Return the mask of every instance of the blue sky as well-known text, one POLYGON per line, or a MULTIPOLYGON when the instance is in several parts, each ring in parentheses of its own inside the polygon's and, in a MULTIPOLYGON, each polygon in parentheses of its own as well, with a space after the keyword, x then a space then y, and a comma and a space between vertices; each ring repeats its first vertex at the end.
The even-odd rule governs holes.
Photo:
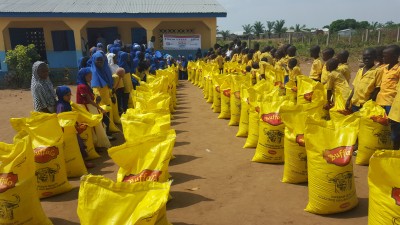
POLYGON ((309 28, 321 28, 325 25, 329 25, 333 20, 351 18, 360 21, 365 20, 370 22, 374 21, 384 23, 390 20, 400 24, 400 0, 336 0, 332 1, 324 0, 247 0, 243 1, 235 0, 217 0, 227 11, 227 18, 218 18, 217 24, 219 30, 229 30, 232 32, 242 31, 242 25, 247 24, 252 24, 256 21, 260 21, 265 24, 268 21, 273 21, 283 19, 286 21, 285 26, 289 27, 298 24, 304 24, 309 28))

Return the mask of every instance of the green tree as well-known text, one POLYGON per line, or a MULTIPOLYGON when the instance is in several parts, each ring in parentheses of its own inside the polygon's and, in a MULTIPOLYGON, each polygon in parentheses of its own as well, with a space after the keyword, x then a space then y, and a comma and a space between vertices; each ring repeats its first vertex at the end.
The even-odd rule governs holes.
POLYGON ((304 25, 296 24, 294 28, 294 31, 297 32, 302 32, 302 29, 303 31, 306 27, 306 25, 304 25))
POLYGON ((274 33, 278 34, 279 39, 281 36, 281 34, 285 33, 287 30, 288 29, 284 27, 285 21, 286 20, 276 20, 273 28, 274 32, 274 33))
POLYGON ((222 30, 218 32, 221 36, 222 35, 223 40, 225 41, 231 34, 232 33, 228 30, 222 30))
POLYGON ((265 27, 260 21, 256 21, 253 25, 254 33, 258 38, 260 38, 260 34, 264 33, 265 31, 265 27))
POLYGON ((269 40, 271 37, 272 31, 273 31, 275 23, 275 21, 267 21, 267 33, 269 40))
POLYGON ((6 55, 5 62, 8 66, 9 72, 6 79, 10 86, 11 85, 19 88, 24 87, 28 87, 30 83, 32 75, 32 63, 40 59, 40 56, 37 51, 34 45, 32 44, 27 46, 17 45, 14 50, 7 51, 6 55))
POLYGON ((254 29, 252 25, 250 24, 245 24, 247 25, 243 25, 242 27, 244 31, 243 35, 244 34, 245 35, 249 35, 253 33, 254 31, 254 29))

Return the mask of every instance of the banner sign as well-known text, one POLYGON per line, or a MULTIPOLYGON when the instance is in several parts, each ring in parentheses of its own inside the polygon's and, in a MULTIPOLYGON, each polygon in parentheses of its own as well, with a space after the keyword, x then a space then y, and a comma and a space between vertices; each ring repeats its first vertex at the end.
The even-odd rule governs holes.
POLYGON ((163 49, 166 50, 196 50, 201 47, 201 34, 185 35, 164 34, 163 37, 163 49))

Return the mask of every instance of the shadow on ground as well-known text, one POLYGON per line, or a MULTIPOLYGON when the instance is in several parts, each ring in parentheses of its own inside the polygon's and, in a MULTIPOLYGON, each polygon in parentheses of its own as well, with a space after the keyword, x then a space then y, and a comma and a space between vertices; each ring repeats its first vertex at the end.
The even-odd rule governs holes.
POLYGON ((205 201, 212 201, 214 200, 210 199, 198 194, 186 192, 175 192, 173 191, 170 193, 173 199, 171 201, 167 203, 167 210, 170 210, 175 209, 188 207, 205 201))

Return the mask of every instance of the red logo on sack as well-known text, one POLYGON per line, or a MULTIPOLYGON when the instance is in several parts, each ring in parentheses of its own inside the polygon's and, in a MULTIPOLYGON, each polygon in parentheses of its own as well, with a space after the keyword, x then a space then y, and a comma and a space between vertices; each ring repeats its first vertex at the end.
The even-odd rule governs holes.
POLYGON ((392 189, 392 193, 391 197, 396 201, 396 205, 400 206, 400 188, 394 188, 392 189))
POLYGON ((279 113, 270 113, 268 114, 263 114, 261 117, 261 119, 265 122, 266 122, 271 125, 276 126, 281 125, 282 123, 281 117, 280 117, 279 113))
POLYGON ((218 93, 220 93, 220 86, 217 86, 215 89, 217 92, 218 93))
POLYGON ((257 113, 260 113, 260 108, 261 107, 257 106, 256 105, 255 110, 257 113))
POLYGON ((305 145, 304 134, 300 134, 296 135, 296 144, 297 142, 299 146, 305 147, 305 145))
POLYGON ((232 91, 229 89, 225 90, 223 90, 223 94, 227 97, 230 97, 230 93, 232 91))
POLYGON ((277 153, 277 152, 273 150, 269 150, 268 153, 272 155, 278 154, 277 153))
POLYGON ((236 99, 239 99, 240 101, 240 92, 238 91, 236 92, 234 92, 234 97, 235 95, 236 99))
POLYGON ((57 147, 53 146, 49 147, 39 147, 34 149, 35 161, 37 163, 46 163, 54 159, 56 159, 59 154, 59 150, 57 147))
POLYGON ((377 123, 382 124, 380 125, 388 126, 389 124, 389 119, 385 116, 381 116, 381 115, 379 116, 371 116, 370 119, 377 123))
POLYGON ((334 164, 338 166, 345 166, 349 164, 351 160, 353 149, 354 151, 354 147, 352 146, 343 146, 330 150, 325 150, 325 152, 323 154, 324 159, 330 164, 334 164))
POLYGON ((304 99, 307 101, 312 101, 313 92, 308 93, 304 94, 304 99))
POLYGON ((0 193, 6 192, 8 190, 14 188, 16 184, 18 181, 18 175, 11 172, 12 173, 1 173, 0 176, 0 193))
POLYGON ((162 172, 161 171, 153 170, 144 170, 140 173, 135 175, 128 175, 124 177, 123 182, 133 183, 137 182, 150 181, 158 181, 159 177, 160 176, 162 172))
POLYGON ((339 207, 343 209, 347 208, 351 205, 350 202, 346 202, 346 203, 341 204, 339 207))

